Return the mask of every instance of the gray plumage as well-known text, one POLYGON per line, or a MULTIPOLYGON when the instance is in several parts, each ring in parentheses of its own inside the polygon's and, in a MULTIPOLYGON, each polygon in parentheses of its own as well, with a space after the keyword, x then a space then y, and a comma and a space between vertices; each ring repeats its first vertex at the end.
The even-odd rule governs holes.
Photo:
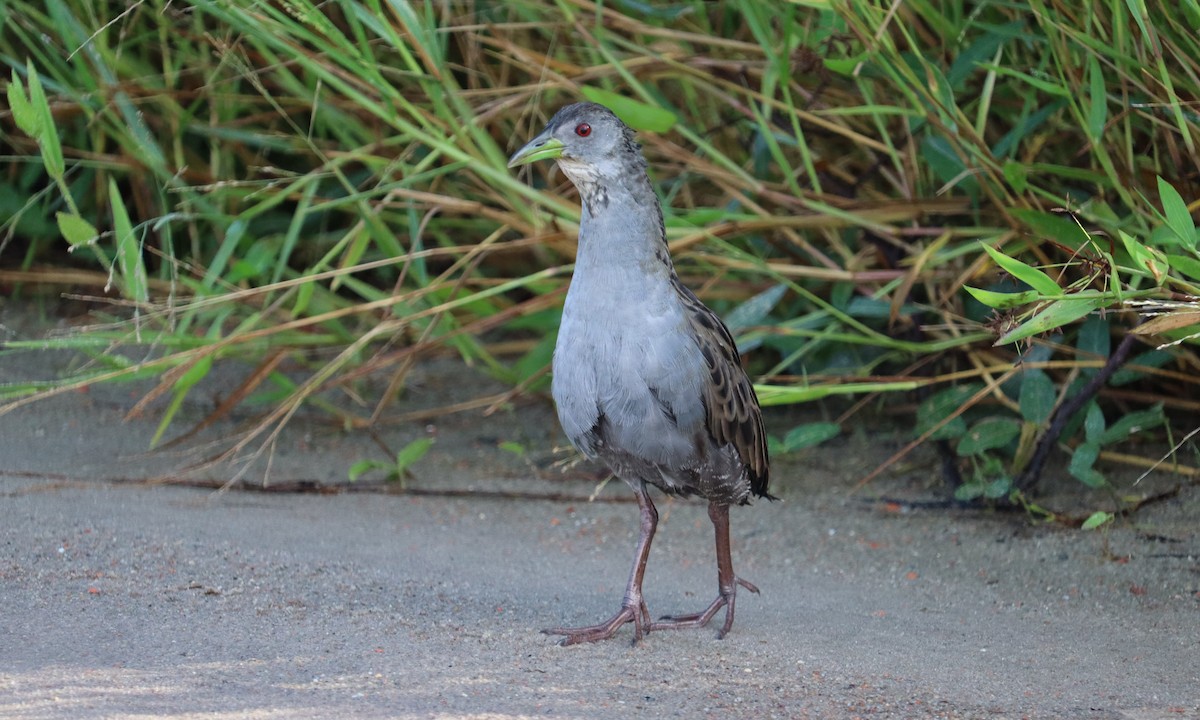
POLYGON ((554 355, 552 390, 561 424, 569 439, 587 456, 600 459, 633 487, 642 507, 643 536, 623 611, 607 623, 592 627, 555 629, 568 643, 604 639, 623 623, 633 621, 638 639, 646 630, 704 625, 718 608, 728 605, 724 632, 732 623, 735 586, 754 588, 719 566, 728 562, 728 505, 746 503, 752 495, 767 497, 768 463, 760 410, 733 340, 723 323, 680 282, 669 256, 660 205, 646 174, 646 163, 630 129, 602 105, 579 103, 560 109, 542 133, 515 154, 509 166, 552 157, 579 191, 582 209, 577 256, 554 355), (647 483, 673 494, 698 495, 708 500, 717 532, 720 595, 706 613, 649 623, 641 596, 641 575, 658 515, 644 489, 647 483))

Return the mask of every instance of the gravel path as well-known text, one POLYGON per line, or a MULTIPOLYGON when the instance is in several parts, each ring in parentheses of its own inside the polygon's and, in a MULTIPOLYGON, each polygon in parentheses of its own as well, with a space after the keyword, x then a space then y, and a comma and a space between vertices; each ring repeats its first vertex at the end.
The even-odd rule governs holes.
MULTIPOLYGON (((708 630, 655 633, 634 648, 627 630, 616 641, 562 649, 537 629, 556 624, 586 624, 609 616, 619 603, 635 538, 637 513, 619 482, 607 485, 598 503, 585 502, 595 483, 551 468, 560 439, 547 405, 534 402, 489 418, 462 415, 379 430, 382 440, 397 447, 421 434, 437 436, 433 452, 414 469, 414 490, 456 489, 461 495, 354 492, 326 495, 215 491, 135 482, 167 473, 200 457, 172 451, 144 453, 157 418, 120 422, 141 393, 124 386, 76 393, 0 416, 0 718, 439 718, 609 717, 752 718, 1200 718, 1200 489, 1188 488, 1103 532, 1084 532, 1033 523, 1022 517, 921 507, 941 491, 928 485, 934 463, 908 465, 856 496, 848 491, 858 477, 892 452, 903 438, 859 431, 823 450, 776 464, 780 501, 733 510, 735 568, 763 594, 740 593, 735 630, 721 642, 708 630), (498 449, 499 442, 520 443, 524 456, 498 449), (471 495, 480 490, 510 492, 514 497, 471 495)), ((645 585, 652 613, 698 610, 716 593, 710 529, 702 504, 661 501, 662 520, 645 585)), ((274 483, 342 481, 353 459, 383 454, 363 433, 343 434, 302 418, 275 445, 269 477, 262 457, 245 476, 274 483)), ((443 366, 416 380, 409 406, 482 390, 462 384, 466 371, 443 366)), ((226 464, 189 475, 219 481, 236 472, 226 464)), ((205 437, 228 437, 235 428, 220 425, 205 437)), ((203 418, 204 407, 191 407, 183 420, 203 418)))

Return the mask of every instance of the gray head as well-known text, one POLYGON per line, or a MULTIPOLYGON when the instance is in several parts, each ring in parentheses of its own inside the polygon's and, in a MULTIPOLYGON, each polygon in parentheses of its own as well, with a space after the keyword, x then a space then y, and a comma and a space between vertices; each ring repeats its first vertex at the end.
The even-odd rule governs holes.
POLYGON ((633 131, 604 106, 593 103, 577 103, 561 108, 548 123, 545 130, 511 156, 507 166, 513 167, 544 159, 555 159, 566 175, 577 185, 590 185, 607 178, 619 178, 632 172, 645 170, 645 163, 638 144, 634 141, 633 131))

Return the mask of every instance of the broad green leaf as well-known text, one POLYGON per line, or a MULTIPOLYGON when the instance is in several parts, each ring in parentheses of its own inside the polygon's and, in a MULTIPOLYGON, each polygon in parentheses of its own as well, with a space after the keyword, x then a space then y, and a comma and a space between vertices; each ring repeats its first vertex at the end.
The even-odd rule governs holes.
POLYGON ((1019 404, 1022 416, 1026 421, 1040 426, 1047 422, 1053 410, 1056 399, 1056 389, 1054 383, 1045 372, 1040 369, 1027 369, 1022 372, 1020 389, 1019 404))
POLYGON ((1088 442, 1098 444, 1106 426, 1106 422, 1102 411, 1096 401, 1092 400, 1087 406, 1084 423, 1085 435, 1088 442))
POLYGON ((818 445, 840 434, 841 428, 840 424, 829 422, 814 422, 796 426, 783 437, 782 446, 784 452, 790 452, 818 445))
POLYGON ((1017 341, 1058 328, 1085 316, 1095 310, 1107 305, 1111 302, 1110 298, 1093 296, 1083 297, 1071 296, 1051 303, 1031 318, 1004 335, 995 342, 997 346, 1017 341))
POLYGON ((1088 486, 1094 488, 1103 486, 1105 482, 1104 476, 1092 468, 1099 454, 1100 448, 1097 443, 1085 442, 1076 447, 1068 467, 1069 473, 1088 486))
POLYGON ((1014 208, 1009 212, 1024 224, 1036 235, 1054 240, 1075 250, 1078 250, 1091 242, 1087 233, 1070 215, 1061 215, 1026 209, 1014 208))
POLYGON ((1106 445, 1124 440, 1132 434, 1164 424, 1166 420, 1163 411, 1163 404, 1159 403, 1151 408, 1131 413, 1121 417, 1099 436, 1099 444, 1106 445))
POLYGON ((58 226, 64 238, 72 248, 92 243, 97 237, 99 233, 89 222, 77 215, 61 212, 57 212, 56 217, 58 226))
POLYGON ((1115 516, 1111 513, 1103 511, 1098 511, 1091 514, 1081 525, 1081 529, 1086 530, 1093 530, 1113 520, 1115 516))
POLYGON ((963 457, 980 454, 985 451, 1003 447, 1007 445, 1020 434, 1020 422, 1010 418, 992 417, 981 420, 973 425, 960 439, 956 449, 957 454, 963 457))
POLYGON ((1196 247, 1196 228, 1187 204, 1173 186, 1158 176, 1157 180, 1159 195, 1162 202, 1167 224, 1183 248, 1194 251, 1196 247))
POLYGON ((396 454, 396 471, 402 476, 412 464, 424 457, 434 442, 433 438, 424 437, 426 438, 419 438, 411 442, 396 454))
POLYGON ((677 120, 675 114, 666 109, 623 96, 613 92, 592 86, 581 86, 580 91, 590 101, 606 106, 624 122, 633 129, 661 133, 670 132, 677 120))
POLYGON ((1166 259, 1171 268, 1196 281, 1200 281, 1200 260, 1188 256, 1168 254, 1166 259))
POLYGON ((1045 296, 1054 297, 1062 294, 1062 290, 1057 282, 1040 270, 1028 265, 1021 261, 1011 257, 984 243, 979 243, 999 266, 1011 275, 1045 296))
POLYGON ((963 286, 967 291, 980 302, 990 307, 1001 309, 1007 309, 1026 305, 1039 299, 1040 295, 1036 290, 1031 290, 1013 293, 988 291, 970 286, 963 286))

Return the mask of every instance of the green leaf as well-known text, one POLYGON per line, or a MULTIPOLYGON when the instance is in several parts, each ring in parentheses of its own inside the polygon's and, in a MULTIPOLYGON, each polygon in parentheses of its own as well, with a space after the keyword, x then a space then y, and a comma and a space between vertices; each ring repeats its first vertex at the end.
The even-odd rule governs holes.
POLYGON ((1187 256, 1168 254, 1166 260, 1172 269, 1194 280, 1200 281, 1200 260, 1187 256))
POLYGON ((600 88, 589 86, 581 86, 580 91, 590 101, 606 106, 624 122, 635 130, 661 133, 670 132, 677 120, 676 115, 667 109, 652 105, 600 88))
POLYGON ((983 495, 985 491, 985 487, 983 483, 979 482, 968 482, 955 489, 954 496, 956 500, 963 502, 967 502, 975 499, 983 495))
POLYGON ((27 62, 27 67, 29 86, 29 99, 32 110, 38 117, 38 133, 36 137, 42 152, 43 163, 49 175, 56 180, 61 180, 65 173, 65 165, 56 126, 39 77, 30 58, 27 62))
POLYGON ((1079 329, 1076 344, 1078 350, 1103 358, 1107 358, 1111 350, 1110 324, 1108 320, 1099 316, 1093 316, 1084 321, 1079 329))
POLYGON ((1120 387, 1144 379, 1147 375, 1145 368, 1160 368, 1175 360, 1175 356, 1168 351, 1155 349, 1147 351, 1136 356, 1127 361, 1124 366, 1115 372, 1110 379, 1109 386, 1120 387))
POLYGON ((1020 425, 1018 421, 1008 418, 991 417, 981 420, 973 425, 960 439, 956 449, 957 454, 962 457, 980 454, 985 451, 1003 447, 1007 445, 1020 434, 1020 425))
POLYGON ((57 212, 56 218, 59 229, 64 238, 72 248, 90 244, 95 241, 99 234, 97 230, 87 221, 80 216, 62 212, 57 212))
POLYGON ((729 312, 724 319, 727 326, 733 332, 749 327, 763 324, 769 314, 787 292, 787 286, 783 284, 777 284, 753 296, 729 312))
POLYGON ((14 68, 12 75, 12 79, 7 89, 7 96, 14 120, 19 128, 32 138, 37 139, 41 132, 39 115, 35 112, 30 103, 20 76, 14 68))
POLYGON ((1057 282, 1040 270, 1028 265, 1021 261, 1011 257, 984 243, 979 243, 999 266, 1015 278, 1022 281, 1044 296, 1055 297, 1062 295, 1062 290, 1057 282))
POLYGON ((1101 296, 1093 296, 1083 297, 1072 296, 1052 302, 1028 320, 1004 335, 995 342, 997 346, 1017 341, 1058 328, 1085 316, 1091 312, 1110 303, 1111 299, 1101 296))
POLYGON ((1062 84, 1049 80, 1035 77, 1030 74, 999 65, 980 63, 979 68, 994 72, 1000 76, 1007 76, 1019 79, 1033 87, 1053 96, 1060 97, 1067 97, 1071 96, 1071 91, 1062 84))
POLYGON ((1162 178, 1157 177, 1158 189, 1167 224, 1183 248, 1194 251, 1196 247, 1196 228, 1186 203, 1174 187, 1162 178))
POLYGON ((660 5, 650 2, 639 2, 635 0, 616 0, 617 4, 627 11, 634 11, 643 16, 670 21, 674 21, 685 15, 694 11, 693 5, 687 4, 660 5))
POLYGON ((941 182, 949 184, 953 183, 958 189, 973 197, 978 194, 979 184, 972 171, 964 162, 963 158, 958 155, 953 144, 944 137, 927 134, 920 144, 920 158, 934 173, 941 182))
POLYGON ((864 52, 854 56, 845 58, 827 58, 823 60, 825 67, 832 72, 844 76, 852 76, 855 70, 870 57, 871 53, 864 52))
POLYGON ((1159 403, 1148 409, 1131 413, 1121 417, 1103 432, 1098 438, 1099 444, 1106 445, 1120 441, 1135 433, 1162 425, 1166 420, 1163 410, 1163 404, 1159 403))
POLYGON ((1094 488, 1103 486, 1105 482, 1104 476, 1094 469, 1093 466, 1098 456, 1100 448, 1098 444, 1091 442, 1085 442, 1076 447, 1072 456, 1068 469, 1071 475, 1090 487, 1094 488))
POLYGON ((410 466, 424 457, 434 442, 433 438, 424 437, 414 440, 397 453, 395 467, 397 474, 401 476, 405 473, 410 466))
POLYGON ((1090 239, 1086 231, 1070 215, 1059 215, 1027 209, 1015 208, 1009 211, 1035 234, 1044 238, 1049 238, 1069 247, 1073 250, 1079 250, 1090 243, 1090 239))
POLYGON ((1100 63, 1095 54, 1088 54, 1089 94, 1089 104, 1087 116, 1087 127, 1089 136, 1094 143, 1099 143, 1101 139, 1107 119, 1107 102, 1105 82, 1100 63))
POLYGON ((348 481, 355 482, 363 475, 368 472, 375 470, 390 470, 392 466, 377 460, 370 459, 366 459, 355 462, 348 471, 348 481))
POLYGON ((1012 160, 1006 160, 1002 168, 1002 172, 1005 179, 1016 193, 1024 193, 1028 186, 1029 166, 1012 160))
POLYGON ((1053 410, 1056 399, 1056 389, 1053 382, 1044 371, 1037 369, 1031 370, 1027 369, 1022 372, 1019 401, 1019 405, 1022 416, 1026 421, 1040 426, 1047 422, 1053 410))
POLYGON ((122 288, 126 297, 139 303, 148 302, 148 284, 146 271, 142 259, 139 244, 116 182, 110 176, 109 185, 110 203, 112 208, 116 245, 118 266, 121 274, 122 288))
POLYGON ((1081 529, 1086 530, 1093 530, 1113 520, 1115 516, 1111 513, 1103 511, 1098 511, 1091 514, 1081 525, 1081 529))
POLYGON ((988 291, 970 286, 964 286, 968 293, 987 306, 999 309, 1006 309, 1023 306, 1039 299, 1040 295, 1036 290, 1031 290, 1013 293, 988 291))
POLYGON ((556 335, 552 333, 544 336, 526 353, 513 364, 513 380, 517 383, 523 383, 529 380, 533 375, 546 368, 551 363, 555 346, 556 335))
POLYGON ((841 428, 840 424, 829 422, 814 422, 796 426, 787 433, 782 442, 782 448, 784 452, 790 452, 818 445, 840 434, 841 428))
POLYGON ((1002 476, 989 481, 984 487, 984 496, 990 499, 996 499, 1006 496, 1012 488, 1012 479, 1006 476, 1002 476))
POLYGON ((1138 25, 1142 37, 1149 38, 1154 37, 1154 33, 1148 28, 1149 16, 1144 0, 1126 0, 1126 4, 1130 12, 1138 25))
POLYGON ((1157 248, 1150 247, 1139 242, 1134 238, 1122 230, 1117 231, 1126 250, 1133 260, 1138 270, 1149 273, 1154 279, 1157 285, 1161 285, 1167 274, 1169 267, 1165 254, 1157 248))
POLYGON ((201 357, 176 380, 173 387, 173 395, 150 441, 150 447, 156 446, 180 408, 190 390, 207 375, 213 366, 214 354, 210 353, 201 357))
MULTIPOLYGON (((960 409, 981 387, 977 384, 969 384, 949 388, 934 394, 920 404, 917 411, 917 434, 923 434, 952 413, 960 409)), ((929 437, 934 440, 955 439, 962 436, 967 430, 966 421, 959 415, 940 428, 929 437)))
POLYGON ((1084 423, 1085 435, 1089 443, 1099 445, 1101 436, 1104 432, 1106 426, 1106 422, 1102 411, 1096 401, 1092 400, 1087 406, 1084 423))
POLYGON ((502 450, 510 453, 519 457, 524 457, 527 453, 525 446, 517 442, 511 441, 503 441, 498 444, 498 448, 502 450))

